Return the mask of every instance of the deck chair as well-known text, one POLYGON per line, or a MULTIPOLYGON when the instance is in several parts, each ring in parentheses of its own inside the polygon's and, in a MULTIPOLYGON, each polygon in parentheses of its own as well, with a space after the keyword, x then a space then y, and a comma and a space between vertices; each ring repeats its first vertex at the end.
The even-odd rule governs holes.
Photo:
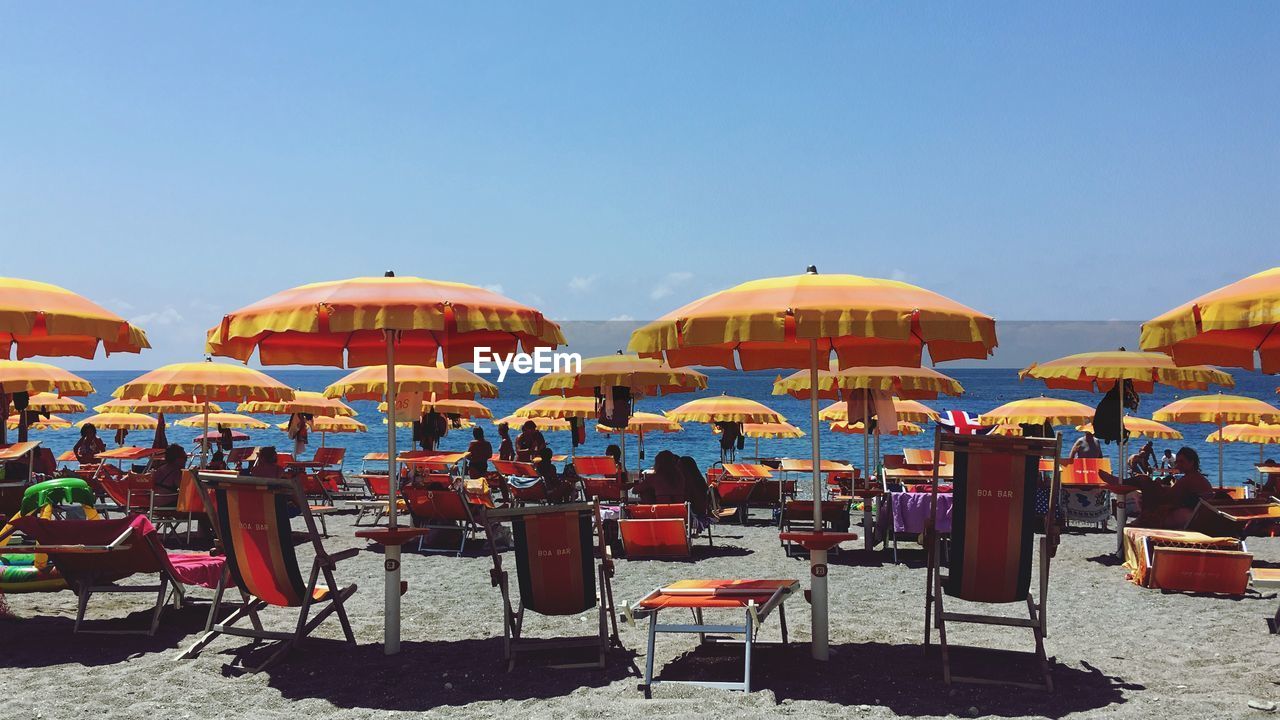
POLYGON ((520 461, 510 461, 494 460, 494 467, 505 478, 507 491, 515 504, 543 503, 547 501, 546 487, 532 463, 520 461))
POLYGON ((463 552, 468 536, 477 536, 484 530, 473 514, 473 506, 466 498, 462 491, 448 488, 406 486, 401 490, 415 527, 457 532, 460 539, 457 548, 426 547, 426 536, 419 537, 419 552, 451 552, 460 557, 463 552))
POLYGON ((572 463, 583 484, 584 494, 588 500, 597 499, 610 502, 620 502, 624 500, 625 492, 621 473, 614 458, 607 456, 576 456, 572 463))
POLYGON ((622 506, 622 514, 618 521, 619 532, 627 559, 689 557, 692 553, 692 519, 690 502, 680 503, 650 504, 629 504, 622 506))
POLYGON ((194 472, 190 470, 183 470, 180 481, 176 501, 174 507, 152 507, 149 518, 162 534, 177 534, 179 526, 185 523, 187 540, 190 541, 191 531, 198 515, 205 515, 205 510, 201 493, 196 483, 194 472))
MULTIPOLYGON (((109 634, 136 634, 155 635, 170 588, 174 594, 174 607, 181 607, 185 586, 196 585, 216 590, 214 605, 210 610, 209 622, 217 610, 226 559, 205 553, 169 553, 164 547, 155 528, 144 515, 133 515, 122 518, 89 520, 46 519, 34 516, 15 518, 11 527, 36 542, 39 554, 46 554, 68 585, 79 596, 74 632, 109 634), (89 602, 94 593, 145 593, 156 593, 151 620, 146 630, 90 629, 82 627, 89 602), (159 582, 155 584, 118 584, 122 580, 135 575, 155 575, 159 582)), ((9 546, 0 548, 0 553, 31 553, 32 546, 9 546)))
POLYGON ((1280 502, 1272 498, 1240 499, 1201 499, 1186 526, 1187 530, 1215 537, 1230 537, 1243 538, 1248 535, 1268 534, 1280 521, 1280 502))
POLYGON ((351 504, 358 510, 354 525, 360 525, 363 518, 372 515, 372 525, 377 525, 379 521, 389 513, 390 495, 390 477, 385 474, 362 474, 361 478, 364 482, 370 499, 353 501, 351 504))
POLYGON ((578 503, 540 507, 488 510, 484 522, 492 553, 491 584, 501 590, 504 618, 504 657, 509 671, 513 669, 519 653, 572 648, 595 648, 598 654, 595 661, 552 665, 558 668, 605 667, 607 650, 612 645, 620 646, 612 593, 613 562, 603 536, 598 503, 578 503), (582 637, 532 639, 522 636, 523 619, 527 610, 546 616, 577 615, 597 607, 599 620, 598 634, 582 637), (497 524, 511 522, 519 593, 518 606, 512 603, 508 572, 503 568, 497 524))
POLYGON ((784 600, 800 589, 799 581, 792 579, 761 579, 757 580, 682 580, 654 590, 636 603, 623 609, 629 625, 637 618, 649 618, 648 646, 643 687, 646 697, 650 697, 653 686, 663 683, 680 683, 721 689, 751 691, 753 647, 761 642, 757 638, 759 627, 773 611, 777 608, 783 646, 788 642, 784 600), (656 638, 659 633, 698 634, 700 644, 724 643, 726 636, 741 635, 744 649, 744 674, 741 682, 726 682, 655 680, 653 674, 656 638), (742 625, 704 623, 704 611, 740 611, 744 617, 742 625), (693 617, 693 624, 662 624, 657 620, 662 609, 689 609, 693 617))
POLYGON ((232 473, 199 471, 196 476, 207 506, 214 509, 214 529, 227 561, 227 573, 241 595, 242 603, 221 622, 206 627, 206 632, 182 657, 193 658, 220 634, 233 635, 262 640, 281 640, 279 648, 251 671, 257 671, 278 660, 331 614, 337 614, 347 641, 354 645, 355 639, 343 604, 356 590, 356 585, 338 586, 334 571, 337 562, 356 556, 360 550, 352 548, 329 555, 323 546, 313 518, 298 483, 288 480, 236 476, 232 473), (290 524, 290 503, 301 512, 315 556, 305 584, 292 541, 290 524), (291 632, 265 630, 259 613, 268 606, 298 608, 297 620, 291 632), (324 607, 309 619, 313 605, 324 607), (250 626, 238 624, 247 618, 250 626))
MULTIPOLYGON (((928 514, 926 538, 928 552, 924 644, 928 649, 932 628, 937 627, 942 654, 944 681, 1016 685, 1052 691, 1053 684, 1044 644, 1050 560, 1055 550, 1057 526, 1053 523, 1060 484, 1060 439, 946 434, 939 429, 935 435, 935 452, 954 451, 952 530, 945 569, 942 540, 932 528, 936 511, 928 514), (996 680, 952 674, 947 633, 947 622, 1010 626, 1031 629, 1035 643, 1035 654, 1044 679, 1042 684, 996 680), (1033 557, 1036 494, 1040 458, 1053 458, 1048 508, 1043 520, 1047 533, 1039 542, 1039 584, 1038 601, 1030 592, 1033 557), (1028 614, 1026 619, 999 614, 959 613, 945 610, 944 595, 973 603, 991 604, 1025 602, 1028 614)), ((935 504, 940 475, 935 467, 933 482, 935 504)))
MULTIPOLYGON (((812 500, 786 500, 780 519, 780 528, 782 532, 815 530, 813 519, 814 505, 812 500)), ((850 527, 852 500, 823 500, 822 505, 822 531, 848 532, 850 527)), ((790 542, 781 542, 788 556, 799 554, 807 554, 803 547, 790 542)), ((834 547, 830 550, 834 553, 839 553, 839 547, 834 547)))
POLYGON ((257 448, 252 446, 234 447, 228 452, 225 461, 229 467, 238 470, 242 469, 245 463, 256 454, 257 448))

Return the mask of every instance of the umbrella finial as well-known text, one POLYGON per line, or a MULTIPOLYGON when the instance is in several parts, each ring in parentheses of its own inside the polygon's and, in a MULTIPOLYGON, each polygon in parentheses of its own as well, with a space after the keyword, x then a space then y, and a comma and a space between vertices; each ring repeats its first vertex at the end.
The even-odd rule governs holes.
POLYGON ((816 266, 812 264, 807 266, 806 274, 816 275, 818 273, 816 266))

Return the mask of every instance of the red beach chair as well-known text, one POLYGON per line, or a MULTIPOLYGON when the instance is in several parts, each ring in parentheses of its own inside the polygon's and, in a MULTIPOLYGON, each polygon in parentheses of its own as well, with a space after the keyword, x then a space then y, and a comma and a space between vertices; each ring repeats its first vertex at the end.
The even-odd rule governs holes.
POLYGON ((595 499, 611 502, 621 502, 625 495, 621 472, 613 458, 609 456, 578 456, 573 459, 573 467, 582 480, 585 495, 588 500, 595 499))
POLYGON ((618 521, 619 531, 627 559, 683 557, 690 557, 692 550, 692 526, 690 503, 630 504, 622 506, 622 516, 618 521))
POLYGON ((546 488, 532 463, 520 461, 509 461, 495 460, 494 465, 496 470, 504 476, 508 493, 516 504, 543 503, 547 501, 546 488))
POLYGON ((447 488, 405 486, 402 493, 415 526, 444 531, 457 531, 460 541, 456 550, 449 548, 429 548, 425 546, 425 536, 419 538, 419 550, 430 552, 452 552, 461 557, 468 535, 477 536, 483 529, 473 515, 473 505, 469 503, 462 492, 447 488))

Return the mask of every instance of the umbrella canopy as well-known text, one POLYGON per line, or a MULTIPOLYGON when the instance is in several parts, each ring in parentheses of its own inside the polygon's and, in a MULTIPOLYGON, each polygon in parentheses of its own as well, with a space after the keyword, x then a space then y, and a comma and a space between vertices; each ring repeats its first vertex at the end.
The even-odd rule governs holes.
POLYGON ((1260 400, 1242 396, 1218 394, 1187 397, 1169 404, 1153 412, 1153 419, 1163 422, 1188 423, 1214 423, 1222 425, 1237 423, 1246 423, 1251 424, 1280 422, 1280 410, 1260 400))
MULTIPOLYGON (((830 424, 830 429, 834 432, 846 434, 865 434, 865 427, 861 420, 855 423, 851 423, 843 422, 834 422, 830 424)), ((896 429, 885 433, 891 435, 922 435, 924 431, 922 427, 914 423, 906 421, 899 421, 896 429)))
POLYGON ((627 427, 623 429, 614 428, 601 424, 596 424, 596 430, 601 433, 610 434, 619 434, 623 433, 631 435, 647 434, 655 432, 670 433, 682 431, 682 426, 678 423, 665 416, 656 413, 642 412, 634 412, 631 417, 627 427))
POLYGON ((992 429, 991 434, 996 435, 1015 437, 1022 437, 1024 433, 1021 425, 1015 424, 1001 424, 992 429))
POLYGON ((725 422, 750 423, 779 423, 786 422, 786 418, 779 413, 758 402, 743 398, 725 395, 720 395, 691 401, 665 413, 666 417, 677 422, 700 422, 704 423, 725 422))
POLYGON ((82 427, 88 424, 92 424, 99 429, 122 430, 154 430, 158 424, 158 420, 148 415, 137 413, 114 412, 97 414, 76 422, 76 427, 82 427))
MULTIPOLYGON (((50 415, 47 417, 38 419, 33 422, 29 422, 28 429, 41 430, 61 430, 71 428, 72 422, 56 415, 50 415)), ((19 427, 21 419, 18 415, 12 415, 7 419, 6 424, 9 429, 15 429, 19 427)))
POLYGON ((596 416, 596 403, 594 398, 586 397, 573 397, 545 396, 537 399, 519 408, 512 415, 516 417, 581 418, 591 418, 596 416))
POLYGON ((272 401, 291 400, 295 393, 293 389, 259 371, 245 366, 205 361, 171 364, 146 373, 116 389, 112 396, 118 399, 142 399, 179 400, 197 402, 242 402, 250 400, 265 400, 272 401))
POLYGON ((16 357, 22 359, 37 356, 94 358, 100 345, 106 353, 121 352, 137 353, 150 346, 144 332, 113 313, 75 293, 51 284, 15 278, 0 278, 0 358, 16 357))
POLYGON ((140 399, 113 399, 94 407, 95 412, 105 413, 128 412, 150 414, 162 413, 179 414, 204 412, 207 408, 210 413, 222 412, 222 408, 217 403, 204 403, 192 401, 176 400, 154 400, 145 397, 140 399))
POLYGON ((1180 367, 1167 355, 1155 352, 1120 351, 1094 352, 1076 354, 1043 363, 1033 364, 1019 372, 1020 379, 1033 378, 1043 380, 1050 389, 1087 390, 1106 391, 1121 379, 1130 380, 1138 393, 1151 393, 1157 383, 1185 390, 1205 390, 1210 384, 1233 388, 1235 379, 1226 372, 1205 366, 1180 367))
POLYGON ((570 425, 567 419, 537 416, 531 417, 522 417, 515 414, 492 421, 495 426, 505 424, 512 428, 520 429, 527 422, 532 421, 539 431, 570 431, 570 425))
MULTIPOLYGON (((192 442, 202 445, 215 444, 221 439, 222 435, 220 431, 213 430, 197 435, 192 442)), ((232 442, 242 442, 251 439, 247 434, 236 430, 229 430, 232 442)))
MULTIPOLYGON (((498 397, 498 387, 465 368, 433 366, 398 365, 394 369, 398 392, 419 393, 429 396, 433 393, 440 397, 472 397, 476 395, 487 398, 498 397)), ((345 398, 349 400, 379 400, 385 398, 387 383, 387 369, 385 365, 361 367, 326 388, 324 394, 331 398, 345 398)))
MULTIPOLYGON (((919 399, 934 399, 940 394, 957 395, 963 394, 964 390, 959 382, 931 368, 891 366, 860 366, 819 372, 819 398, 840 399, 847 396, 848 391, 865 389, 887 391, 900 398, 919 399)), ((801 371, 775 381, 773 388, 773 395, 787 394, 799 399, 808 399, 810 389, 810 375, 808 371, 801 371)))
POLYGON ((256 400, 240 403, 236 410, 241 413, 282 415, 309 414, 318 417, 350 417, 357 414, 354 410, 338 399, 330 398, 319 392, 295 390, 292 400, 256 400))
MULTIPOLYGON (((446 398, 444 399, 424 400, 421 413, 426 413, 433 408, 438 414, 453 415, 458 415, 464 418, 493 418, 492 411, 478 401, 468 399, 446 398)), ((377 407, 379 412, 385 413, 387 408, 386 401, 379 403, 377 407)))
MULTIPOLYGON (((362 388, 391 403, 388 420, 394 428, 398 393, 419 391, 396 382, 396 358, 409 365, 434 366, 439 359, 447 367, 473 361, 476 348, 487 347, 495 355, 565 344, 560 327, 536 310, 478 286, 398 276, 389 272, 383 277, 367 277, 309 284, 278 293, 226 315, 218 326, 209 331, 206 349, 210 353, 246 361, 256 352, 263 365, 295 364, 354 367, 386 364, 380 393, 368 387, 362 388)), ((400 546, 392 544, 385 546, 384 621, 384 650, 388 655, 399 652, 400 602, 400 546)), ((395 431, 387 432, 391 496, 397 495, 399 482, 395 431)), ((356 389, 340 385, 326 388, 326 396, 355 398, 356 389)), ((399 503, 392 502, 388 510, 388 528, 394 531, 398 525, 399 503)))
MULTIPOLYGON (((934 421, 941 417, 939 413, 926 405, 918 401, 894 398, 895 410, 899 420, 918 423, 934 421)), ((819 416, 820 420, 828 422, 844 422, 848 421, 847 402, 837 402, 828 406, 821 411, 819 416)))
POLYGON ((1280 444, 1280 425, 1274 424, 1263 424, 1259 425, 1245 424, 1234 424, 1225 426, 1220 430, 1216 430, 1206 438, 1206 442, 1214 443, 1225 442, 1238 442, 1263 445, 1268 444, 1280 444))
POLYGON ((84 404, 71 398, 61 397, 55 393, 47 392, 41 392, 30 396, 27 407, 28 410, 49 413, 63 412, 68 413, 84 413, 87 409, 84 404))
POLYGON ((268 423, 248 416, 234 413, 212 413, 207 416, 200 414, 174 421, 174 425, 185 427, 199 427, 212 426, 233 429, 265 429, 269 427, 268 423))
POLYGON ((786 422, 778 423, 743 423, 743 437, 771 439, 798 438, 804 437, 806 433, 798 427, 786 422))
POLYGON ((1095 410, 1087 405, 1072 401, 1040 396, 1041 397, 1012 401, 979 416, 978 423, 986 425, 1017 424, 1041 424, 1047 422, 1053 425, 1075 425, 1092 421, 1095 410))
MULTIPOLYGON (((1152 439, 1159 439, 1174 440, 1184 438, 1182 433, 1168 426, 1153 420, 1132 416, 1124 416, 1124 428, 1134 437, 1152 439)), ((1079 432, 1093 432, 1092 422, 1075 427, 1079 432)))
MULTIPOLYGON (((368 431, 367 426, 351 417, 345 416, 330 417, 326 416, 316 416, 311 422, 310 426, 312 431, 318 433, 363 433, 368 431)), ((279 430, 287 430, 290 423, 285 422, 275 425, 279 430)))
POLYGON ((1191 300, 1143 324, 1141 332, 1141 348, 1171 354, 1177 365, 1207 364, 1254 369, 1256 355, 1260 358, 1262 372, 1272 374, 1280 372, 1280 332, 1276 332, 1280 319, 1280 266, 1245 278, 1191 300))
POLYGON ((701 390, 707 388, 707 377, 702 373, 686 368, 672 368, 660 359, 640 357, 634 354, 616 354, 582 360, 579 372, 573 373, 564 372, 547 374, 535 381, 530 393, 540 395, 593 396, 600 390, 612 387, 628 387, 634 395, 643 397, 701 390))
POLYGON ((84 396, 95 392, 90 382, 66 370, 44 363, 26 360, 8 360, 0 359, 0 393, 11 395, 20 392, 37 393, 54 392, 62 396, 84 396))

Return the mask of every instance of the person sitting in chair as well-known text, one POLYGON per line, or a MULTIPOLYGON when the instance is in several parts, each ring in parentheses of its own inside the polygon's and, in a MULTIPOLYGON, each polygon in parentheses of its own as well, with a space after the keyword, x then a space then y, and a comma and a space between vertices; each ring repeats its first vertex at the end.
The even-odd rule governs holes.
MULTIPOLYGON (((1141 492, 1141 512, 1136 521, 1131 524, 1136 527, 1179 530, 1185 527, 1201 498, 1211 495, 1214 490, 1207 478, 1202 474, 1198 455, 1193 449, 1184 446, 1175 455, 1175 471, 1179 476, 1172 486, 1167 487, 1145 475, 1138 475, 1126 478, 1125 483, 1138 487, 1141 492)), ((1119 477, 1105 471, 1098 472, 1106 483, 1116 484, 1120 483, 1119 477)))
POLYGON ((279 465, 277 453, 274 447, 268 446, 258 449, 257 458, 251 467, 249 473, 251 477, 268 478, 282 478, 284 469, 279 465))
POLYGON ((81 428, 80 438, 74 446, 73 452, 78 462, 82 464, 91 464, 97 462, 96 456, 105 451, 105 443, 97 436, 96 427, 93 423, 85 423, 81 428))
POLYGON ((571 501, 576 494, 577 489, 572 481, 565 478, 557 471, 552 460, 553 455, 551 449, 544 445, 539 452, 538 458, 533 465, 545 486, 548 500, 553 503, 561 503, 571 501))
POLYGON ((167 446, 164 453, 164 460, 155 470, 153 475, 154 491, 154 506, 159 507, 174 507, 177 503, 177 498, 183 472, 188 459, 185 449, 179 444, 174 443, 167 446))
POLYGON ((682 503, 689 499, 685 480, 680 471, 678 456, 667 449, 656 454, 652 471, 646 474, 633 486, 632 491, 645 503, 651 504, 666 503, 682 503))

